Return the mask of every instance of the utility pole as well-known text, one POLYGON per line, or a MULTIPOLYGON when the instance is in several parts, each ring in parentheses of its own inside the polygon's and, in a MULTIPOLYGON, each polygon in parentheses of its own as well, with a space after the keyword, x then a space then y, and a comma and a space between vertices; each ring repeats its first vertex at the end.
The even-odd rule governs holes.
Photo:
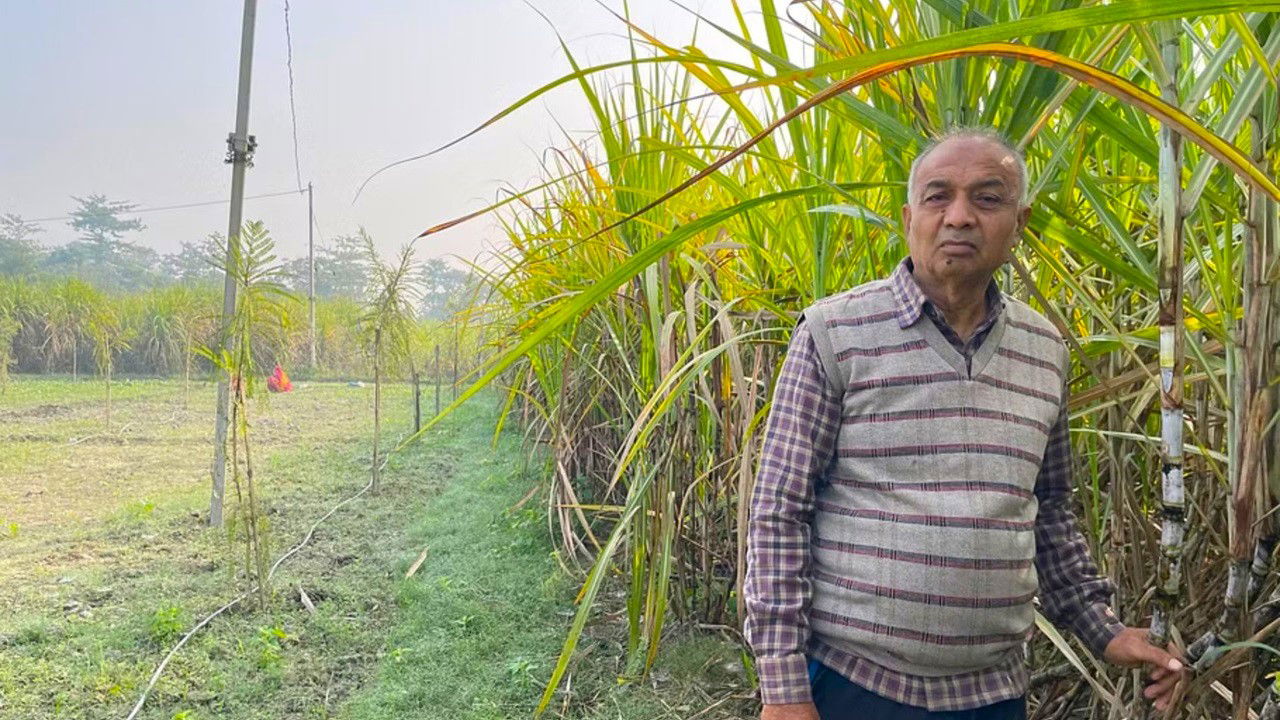
MULTIPOLYGON (((232 165, 232 180, 224 284, 224 298, 221 322, 221 342, 224 348, 231 343, 230 323, 236 309, 236 280, 233 270, 239 251, 245 171, 252 163, 252 156, 256 148, 256 139, 247 133, 252 59, 256 13, 256 0, 245 0, 243 13, 238 95, 235 130, 227 139, 228 149, 226 162, 232 165)), ((229 394, 229 383, 227 377, 220 377, 217 389, 214 459, 212 465, 212 489, 209 520, 209 526, 220 527, 223 523, 229 394)))
POLYGON ((308 202, 308 271, 309 281, 308 285, 309 317, 310 366, 313 375, 317 364, 316 353, 316 325, 315 282, 314 241, 313 235, 314 221, 312 184, 310 181, 307 186, 308 202))

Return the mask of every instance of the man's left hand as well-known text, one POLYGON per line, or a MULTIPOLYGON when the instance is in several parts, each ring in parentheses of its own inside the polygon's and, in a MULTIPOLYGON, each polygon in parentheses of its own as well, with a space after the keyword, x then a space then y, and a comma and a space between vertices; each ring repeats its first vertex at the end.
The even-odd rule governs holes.
POLYGON ((1168 709, 1180 685, 1188 674, 1184 664, 1179 657, 1170 652, 1181 654, 1171 643, 1167 652, 1149 643, 1147 628, 1126 628, 1106 645, 1103 658, 1108 662, 1127 667, 1148 666, 1151 670, 1150 674, 1151 682, 1143 691, 1144 697, 1153 702, 1156 709, 1163 712, 1168 709))

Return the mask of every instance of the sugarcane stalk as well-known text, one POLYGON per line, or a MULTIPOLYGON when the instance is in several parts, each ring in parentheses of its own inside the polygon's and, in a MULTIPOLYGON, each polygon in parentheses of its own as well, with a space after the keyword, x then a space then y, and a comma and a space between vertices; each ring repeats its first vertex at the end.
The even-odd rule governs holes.
MULTIPOLYGON (((1229 351, 1232 355, 1233 387, 1231 488, 1229 553, 1231 561, 1223 611, 1215 629, 1200 637, 1188 650, 1188 654, 1201 668, 1216 657, 1209 650, 1241 638, 1277 616, 1276 595, 1249 618, 1245 607, 1258 598, 1269 572, 1277 536, 1268 518, 1267 531, 1258 537, 1256 521, 1268 498, 1264 481, 1270 453, 1267 424, 1272 414, 1274 393, 1269 384, 1273 365, 1268 356, 1274 338, 1273 295, 1267 269, 1272 261, 1270 203, 1258 193, 1250 192, 1243 237, 1243 312, 1229 351)), ((1261 114, 1253 113, 1253 161, 1260 164, 1265 156, 1265 135, 1261 114)))
MULTIPOLYGON (((1260 596, 1270 571, 1272 558, 1278 539, 1274 526, 1274 522, 1269 518, 1264 521, 1266 529, 1263 535, 1259 537, 1255 545, 1247 593, 1248 603, 1252 606, 1260 596)), ((1253 627, 1261 627, 1255 622, 1253 627)))
MULTIPOLYGON (((1261 425, 1253 442, 1258 458, 1250 459, 1256 470, 1251 480, 1258 485, 1253 494, 1260 506, 1257 511, 1263 516, 1262 533, 1255 546, 1247 601, 1252 608, 1267 581, 1275 548, 1280 532, 1268 506, 1273 505, 1277 474, 1276 443, 1280 436, 1277 426, 1266 427, 1276 406, 1276 389, 1270 379, 1276 372, 1275 347, 1280 338, 1280 297, 1274 289, 1277 231, 1276 206, 1270 199, 1251 191, 1246 233, 1252 231, 1255 250, 1254 265, 1245 277, 1257 285, 1245 284, 1253 293, 1249 307, 1259 307, 1266 317, 1249 318, 1258 336, 1249 339, 1253 374, 1246 381, 1252 383, 1250 417, 1259 418, 1261 425)), ((1263 164, 1275 130, 1275 112, 1263 114, 1264 105, 1260 102, 1253 112, 1253 161, 1263 164)), ((1269 602, 1254 610, 1250 619, 1256 631, 1280 616, 1280 588, 1276 588, 1269 602)), ((1273 678, 1268 683, 1260 716, 1261 720, 1280 720, 1280 687, 1273 678)), ((1270 664, 1271 657, 1258 657, 1254 668, 1264 674, 1270 664)))
MULTIPOLYGON (((1185 493, 1182 464, 1183 446, 1183 371, 1185 347, 1182 294, 1182 274, 1181 150, 1179 136, 1163 125, 1159 132, 1159 214, 1160 218, 1158 287, 1159 293, 1160 378, 1162 457, 1161 474, 1163 527, 1161 538, 1161 565, 1150 635, 1151 642, 1162 647, 1169 639, 1172 611, 1177 606, 1181 583, 1181 560, 1185 527, 1185 493)), ((1178 101, 1177 82, 1180 59, 1177 24, 1164 22, 1161 27, 1161 54, 1167 75, 1160 84, 1163 99, 1176 105, 1178 101)))
POLYGON ((1259 716, 1259 720, 1280 720, 1280 697, 1273 686, 1266 692, 1266 699, 1264 707, 1259 716))

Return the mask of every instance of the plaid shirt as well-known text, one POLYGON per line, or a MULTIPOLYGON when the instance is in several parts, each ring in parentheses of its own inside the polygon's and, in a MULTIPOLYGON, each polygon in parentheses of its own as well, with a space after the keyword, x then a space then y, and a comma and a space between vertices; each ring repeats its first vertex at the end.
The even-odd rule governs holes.
MULTIPOLYGON (((916 676, 897 672, 813 641, 808 627, 810 524, 787 522, 786 517, 812 517, 815 487, 834 452, 841 420, 842 397, 830 387, 809 328, 802 319, 795 331, 776 386, 752 502, 748 553, 751 579, 743 592, 769 596, 791 610, 769 618, 748 617, 746 631, 755 656, 764 704, 804 703, 811 699, 807 662, 816 649, 820 660, 860 686, 897 702, 932 709, 971 709, 1026 694, 1028 673, 1021 658, 973 673, 944 676, 916 676)), ((1073 482, 1065 400, 1050 434, 1034 490, 1039 503, 1035 530, 1041 609, 1049 620, 1074 632, 1100 658, 1107 644, 1124 628, 1109 607, 1112 585, 1099 575, 1070 507, 1073 482)), ((985 340, 1004 307, 1003 297, 993 280, 986 290, 987 314, 970 339, 963 342, 925 295, 912 275, 912 261, 907 257, 890 276, 898 297, 906 300, 897 307, 904 327, 928 317, 967 360, 985 340)))

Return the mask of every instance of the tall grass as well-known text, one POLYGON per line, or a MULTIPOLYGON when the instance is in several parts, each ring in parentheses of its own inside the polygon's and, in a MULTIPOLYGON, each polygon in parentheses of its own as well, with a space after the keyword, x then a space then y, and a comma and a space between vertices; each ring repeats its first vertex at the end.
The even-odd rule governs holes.
MULTIPOLYGON (((571 72, 504 109, 479 130, 556 88, 575 86, 596 117, 592 138, 571 137, 546 166, 547 183, 426 231, 432 232, 490 211, 500 214, 512 245, 495 275, 507 345, 458 401, 497 378, 508 388, 508 406, 552 452, 543 493, 562 565, 585 575, 579 612, 542 701, 545 708, 565 672, 602 584, 614 577, 625 586, 632 677, 651 665, 670 619, 738 626, 745 516, 771 385, 797 311, 815 299, 886 274, 906 252, 898 222, 910 160, 929 136, 953 124, 995 125, 1026 150, 1035 212, 1002 288, 1042 311, 1069 338, 1073 359, 1071 413, 1080 517, 1098 559, 1120 587, 1116 608, 1132 624, 1147 625, 1157 596, 1166 599, 1162 625, 1177 643, 1213 628, 1223 606, 1228 566, 1253 548, 1259 518, 1268 518, 1276 485, 1276 211, 1276 64, 1280 57, 1279 3, 1172 0, 1117 3, 864 0, 734 4, 734 27, 699 19, 700 33, 720 34, 740 52, 713 58, 688 38, 658 39, 619 15, 633 54, 620 63, 584 68, 565 44, 571 72), (1178 505, 1158 481, 1180 456, 1186 536, 1163 544, 1175 572, 1160 571, 1160 518, 1178 505)), ((1078 673, 1039 687, 1035 698, 1044 718, 1141 697, 1133 676, 1081 667, 1101 693, 1073 692, 1087 680, 1078 673)), ((1221 718, 1230 711, 1209 688, 1231 664, 1207 652, 1187 714, 1221 718)), ((1230 678, 1240 718, 1257 688, 1246 672, 1230 678)), ((1036 667, 1059 663, 1065 650, 1040 640, 1036 667)), ((1266 551, 1255 597, 1275 585, 1266 551)))
MULTIPOLYGON (((110 308, 129 343, 111 345, 110 358, 114 373, 137 376, 178 376, 188 385, 193 378, 205 379, 213 369, 196 350, 213 343, 222 291, 212 287, 173 285, 130 292, 104 292, 70 277, 34 280, 0 279, 0 387, 10 372, 79 374, 97 363, 93 318, 104 308, 110 308)), ((252 349, 259 364, 281 362, 292 375, 304 379, 371 379, 374 367, 360 335, 360 320, 365 311, 361 299, 331 298, 317 300, 317 366, 309 367, 307 308, 305 297, 288 297, 281 301, 286 322, 270 334, 255 336, 252 349)), ((447 352, 456 349, 461 377, 476 367, 488 341, 479 322, 468 322, 466 314, 454 319, 411 318, 412 330, 411 355, 398 355, 383 369, 388 378, 408 378, 410 360, 423 367, 436 343, 447 352)), ((451 368, 438 380, 452 382, 451 368)))

